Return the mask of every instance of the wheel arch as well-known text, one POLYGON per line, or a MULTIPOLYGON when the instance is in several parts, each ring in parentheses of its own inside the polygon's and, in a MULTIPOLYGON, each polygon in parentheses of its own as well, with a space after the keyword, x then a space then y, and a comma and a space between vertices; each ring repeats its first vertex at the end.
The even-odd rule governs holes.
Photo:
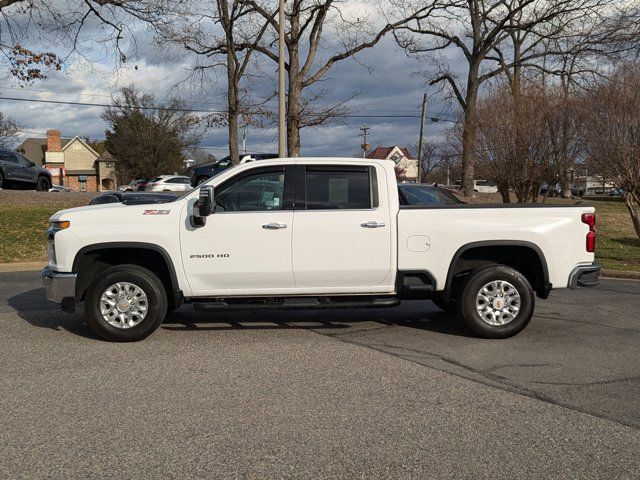
POLYGON ((494 264, 503 264, 511 267, 521 272, 531 284, 538 297, 547 298, 552 287, 549 281, 549 273, 546 258, 539 246, 531 242, 511 240, 488 240, 468 243, 460 247, 456 252, 453 257, 448 270, 444 292, 446 297, 451 296, 454 279, 458 276, 479 267, 494 264))
POLYGON ((183 303, 183 295, 179 285, 174 264, 168 252, 162 247, 156 244, 141 242, 108 242, 88 245, 80 249, 74 258, 72 271, 77 272, 78 276, 76 283, 76 301, 82 301, 91 282, 106 268, 123 264, 134 264, 148 269, 158 275, 165 287, 169 304, 176 308, 183 303))

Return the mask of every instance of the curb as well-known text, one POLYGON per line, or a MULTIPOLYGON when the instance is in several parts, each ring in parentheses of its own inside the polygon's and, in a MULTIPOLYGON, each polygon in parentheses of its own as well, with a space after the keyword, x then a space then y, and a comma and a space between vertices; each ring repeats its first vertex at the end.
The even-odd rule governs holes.
POLYGON ((615 270, 607 269, 603 269, 601 273, 602 277, 614 278, 623 279, 631 279, 640 280, 640 272, 632 271, 615 270))
POLYGON ((26 262, 4 263, 5 264, 0 263, 0 273, 16 272, 29 271, 38 271, 43 269, 47 265, 47 261, 43 260, 44 261, 32 262, 26 262))

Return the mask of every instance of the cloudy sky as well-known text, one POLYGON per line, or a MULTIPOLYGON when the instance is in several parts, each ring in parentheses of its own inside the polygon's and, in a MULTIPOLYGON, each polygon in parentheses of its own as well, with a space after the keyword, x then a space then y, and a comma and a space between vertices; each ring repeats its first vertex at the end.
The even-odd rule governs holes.
MULTIPOLYGON (((130 37, 135 39, 135 49, 130 42, 127 47, 130 57, 122 69, 114 70, 113 53, 90 40, 98 38, 102 27, 95 23, 86 26, 83 32, 85 58, 75 56, 70 58, 62 71, 50 73, 47 78, 36 83, 20 86, 12 77, 0 78, 0 110, 6 115, 12 117, 23 127, 22 138, 40 136, 49 128, 60 129, 65 137, 80 135, 103 140, 106 126, 100 117, 103 107, 49 104, 10 100, 9 97, 104 104, 109 102, 119 87, 133 83, 140 91, 153 93, 159 101, 178 94, 191 108, 219 109, 225 106, 223 81, 208 83, 204 91, 195 91, 185 80, 189 75, 194 59, 181 52, 160 51, 153 43, 151 36, 142 25, 130 22, 130 37)), ((302 133, 302 154, 306 156, 324 155, 351 156, 357 153, 361 142, 360 127, 364 124, 370 125, 370 140, 371 146, 386 145, 413 146, 417 144, 421 100, 424 92, 429 94, 428 116, 438 116, 442 119, 454 118, 455 113, 447 109, 434 90, 426 87, 424 79, 418 73, 428 68, 424 62, 408 58, 389 36, 374 48, 364 51, 354 60, 345 60, 331 69, 320 85, 326 93, 322 103, 329 104, 353 97, 349 104, 352 115, 362 116, 346 118, 339 123, 326 127, 304 129, 302 133), (381 118, 380 115, 407 115, 413 118, 381 118), (371 72, 363 64, 373 68, 371 72)), ((249 128, 248 147, 250 151, 277 152, 276 130, 272 128, 249 128)), ((228 153, 226 128, 208 129, 201 146, 220 158, 228 153)), ((265 61, 261 68, 267 78, 256 80, 251 88, 256 95, 267 95, 272 89, 276 72, 274 63, 265 61)), ((451 122, 426 123, 426 141, 436 141, 451 122)), ((34 38, 29 46, 35 50, 51 49, 50 39, 34 38)), ((66 45, 53 45, 57 53, 65 53, 66 45)))

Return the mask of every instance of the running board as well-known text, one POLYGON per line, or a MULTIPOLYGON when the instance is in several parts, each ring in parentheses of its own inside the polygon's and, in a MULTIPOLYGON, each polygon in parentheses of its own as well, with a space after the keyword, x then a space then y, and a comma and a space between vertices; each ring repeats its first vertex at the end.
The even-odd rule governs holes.
POLYGON ((400 304, 400 298, 396 296, 373 297, 367 296, 339 296, 335 297, 262 297, 240 298, 197 298, 185 299, 189 303, 194 302, 193 309, 199 311, 212 311, 224 309, 236 309, 241 310, 262 309, 328 309, 375 308, 394 307, 400 304))

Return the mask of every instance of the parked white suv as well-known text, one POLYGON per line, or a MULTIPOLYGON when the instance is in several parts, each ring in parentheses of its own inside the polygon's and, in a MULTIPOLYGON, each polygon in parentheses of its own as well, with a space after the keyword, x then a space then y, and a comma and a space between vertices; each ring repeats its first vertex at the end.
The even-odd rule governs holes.
POLYGON ((391 307, 406 299, 431 299, 444 310, 457 311, 474 333, 485 338, 505 338, 522 331, 532 317, 536 296, 546 299, 551 289, 596 285, 600 267, 594 264, 595 228, 594 207, 583 205, 502 205, 440 204, 400 205, 393 162, 379 160, 320 158, 290 158, 247 163, 231 167, 206 182, 202 187, 171 202, 155 205, 106 204, 60 211, 50 218, 48 251, 49 264, 42 274, 48 298, 70 311, 83 301, 86 320, 99 335, 111 341, 137 341, 151 334, 162 322, 167 312, 185 303, 208 302, 218 308, 238 306, 245 308, 324 308, 391 307))
POLYGON ((185 192, 191 190, 190 180, 189 177, 183 176, 176 176, 166 175, 157 178, 147 184, 146 191, 165 192, 185 192))
MULTIPOLYGON (((474 191, 482 193, 498 193, 498 189, 496 185, 493 184, 487 180, 483 180, 479 179, 474 181, 474 191)), ((461 180, 456 180, 455 185, 459 190, 461 187, 461 180)))

